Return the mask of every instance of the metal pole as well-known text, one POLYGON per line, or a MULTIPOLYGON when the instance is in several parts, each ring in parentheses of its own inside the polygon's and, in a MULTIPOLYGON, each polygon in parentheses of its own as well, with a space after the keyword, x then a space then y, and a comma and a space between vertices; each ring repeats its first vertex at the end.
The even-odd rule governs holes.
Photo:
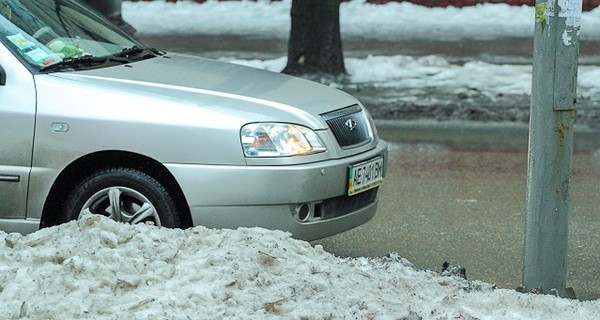
POLYGON ((566 273, 568 238, 568 227, 575 105, 576 99, 577 72, 579 49, 579 34, 582 9, 582 0, 536 0, 536 19, 534 35, 533 72, 530 125, 527 192, 527 208, 523 276, 523 291, 558 295, 562 297, 566 297, 566 273))

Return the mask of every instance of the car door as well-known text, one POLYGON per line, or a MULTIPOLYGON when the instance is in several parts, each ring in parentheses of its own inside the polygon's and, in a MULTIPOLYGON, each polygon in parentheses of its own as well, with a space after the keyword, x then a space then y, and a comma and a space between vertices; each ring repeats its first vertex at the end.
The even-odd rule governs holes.
POLYGON ((33 75, 6 47, 4 42, 0 42, 0 148, 0 218, 22 218, 26 217, 28 183, 31 167, 36 105, 36 96, 33 75))

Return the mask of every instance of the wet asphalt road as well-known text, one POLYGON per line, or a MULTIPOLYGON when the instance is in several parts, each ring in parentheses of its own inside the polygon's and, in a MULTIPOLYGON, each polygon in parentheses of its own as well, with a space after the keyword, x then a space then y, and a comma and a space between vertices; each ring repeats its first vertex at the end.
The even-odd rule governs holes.
MULTIPOLYGON (((439 135, 445 139, 428 137, 406 141, 410 127, 390 128, 382 125, 381 136, 391 141, 386 180, 381 190, 378 214, 372 221, 348 232, 314 242, 323 245, 326 250, 340 256, 357 256, 380 257, 394 251, 411 261, 417 268, 440 271, 444 260, 466 267, 468 278, 497 284, 501 288, 514 289, 521 285, 524 241, 524 228, 526 212, 527 144, 527 130, 499 128, 493 130, 488 127, 478 130, 486 134, 476 134, 473 128, 462 130, 460 125, 439 135)), ((597 276, 600 272, 600 177, 600 149, 596 149, 598 138, 586 144, 580 143, 573 157, 572 200, 568 264, 568 287, 573 287, 579 300, 600 299, 600 281, 597 276)), ((433 134, 440 129, 429 128, 429 133, 433 134)), ((579 139, 591 139, 580 134, 579 139)))
MULTIPOLYGON (((378 214, 372 221, 348 232, 313 242, 323 245, 329 252, 341 256, 380 257, 394 251, 414 263, 417 268, 439 271, 445 260, 466 267, 468 278, 497 284, 501 288, 514 289, 521 285, 526 207, 527 151, 527 126, 522 123, 497 125, 465 123, 447 125, 437 122, 417 121, 404 123, 379 121, 380 136, 391 142, 386 180, 381 190, 378 214)), ((579 299, 586 300, 600 298, 600 219, 600 140, 600 134, 596 131, 576 133, 575 143, 577 151, 573 157, 572 207, 571 211, 567 286, 573 287, 579 299)), ((350 57, 371 54, 443 55, 453 63, 475 59, 496 63, 531 63, 531 39, 512 39, 463 43, 410 41, 381 42, 357 40, 344 40, 345 55, 350 57)), ((214 57, 231 56, 262 59, 277 58, 286 55, 288 41, 280 39, 247 39, 239 36, 147 36, 139 35, 140 40, 151 46, 172 51, 214 57)), ((597 54, 600 42, 581 44, 580 63, 597 64, 600 60, 597 54)))

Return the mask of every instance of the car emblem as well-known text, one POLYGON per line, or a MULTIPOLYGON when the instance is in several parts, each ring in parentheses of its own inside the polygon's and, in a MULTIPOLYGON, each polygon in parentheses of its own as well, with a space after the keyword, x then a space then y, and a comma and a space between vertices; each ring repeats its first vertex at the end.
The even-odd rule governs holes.
POLYGON ((352 131, 357 128, 357 123, 356 121, 352 119, 348 119, 345 123, 345 126, 350 130, 348 131, 352 131))

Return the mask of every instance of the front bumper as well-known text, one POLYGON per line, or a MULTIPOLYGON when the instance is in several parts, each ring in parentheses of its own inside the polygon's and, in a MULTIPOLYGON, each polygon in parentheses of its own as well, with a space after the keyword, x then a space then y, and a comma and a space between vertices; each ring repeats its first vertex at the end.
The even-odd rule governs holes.
POLYGON ((165 164, 179 183, 189 205, 194 225, 201 225, 212 228, 260 227, 288 231, 297 239, 312 240, 325 237, 351 229, 367 222, 374 216, 377 206, 377 188, 351 197, 347 197, 348 166, 382 155, 387 160, 387 144, 381 140, 376 148, 360 154, 345 158, 306 164, 278 166, 233 166, 170 164, 165 164))

